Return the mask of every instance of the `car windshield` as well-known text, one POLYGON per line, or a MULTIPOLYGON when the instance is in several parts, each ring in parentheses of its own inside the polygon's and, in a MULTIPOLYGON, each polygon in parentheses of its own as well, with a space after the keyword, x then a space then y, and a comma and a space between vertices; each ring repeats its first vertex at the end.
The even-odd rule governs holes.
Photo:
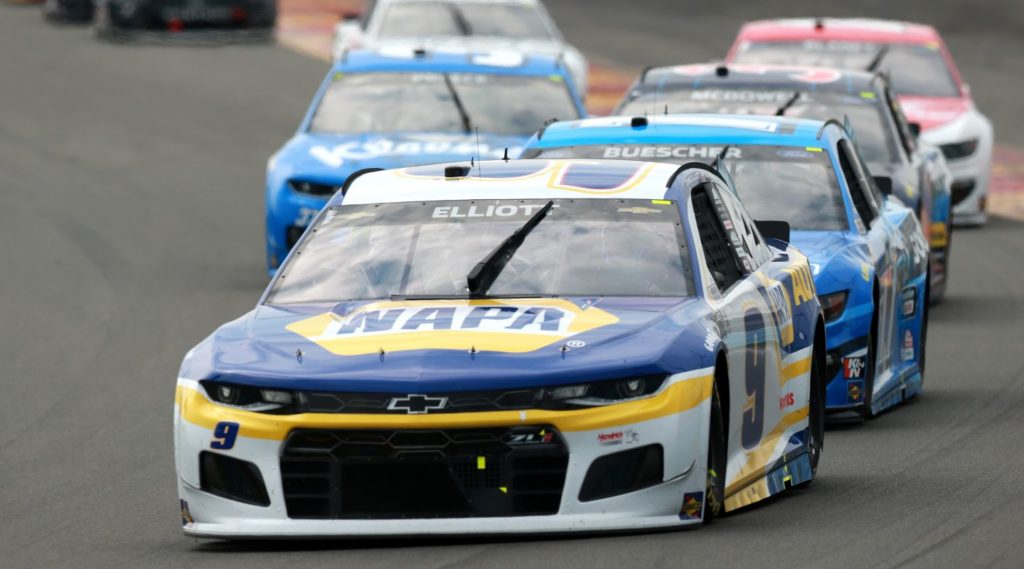
MULTIPOLYGON (((827 153, 818 148, 776 147, 772 146, 730 146, 726 151, 725 163, 735 182, 738 194, 747 211, 754 219, 787 221, 794 230, 844 231, 849 227, 842 195, 827 153)), ((722 146, 667 144, 616 144, 527 149, 522 158, 563 159, 568 158, 641 160, 681 164, 693 161, 712 163, 723 150, 722 146)))
POLYGON ((281 271, 266 301, 271 304, 321 303, 418 297, 467 298, 467 277, 473 268, 550 201, 554 206, 532 230, 487 291, 489 297, 578 296, 685 297, 692 291, 689 256, 681 226, 678 204, 671 200, 558 199, 554 200, 490 200, 335 206, 323 213, 314 226, 315 233, 305 239, 281 271))
POLYGON ((858 42, 807 40, 790 42, 749 42, 742 45, 735 58, 736 63, 787 64, 865 70, 878 55, 883 45, 887 46, 886 52, 879 61, 878 70, 887 72, 896 93, 902 95, 942 97, 960 97, 959 89, 941 53, 937 44, 885 44, 858 42))
POLYGON ((849 117, 858 145, 865 160, 870 163, 889 164, 900 161, 896 125, 889 119, 888 110, 879 94, 868 91, 855 95, 836 93, 801 93, 795 101, 790 102, 797 93, 793 90, 748 88, 722 89, 713 88, 697 89, 672 87, 658 92, 652 91, 641 94, 623 105, 619 113, 627 115, 650 113, 655 103, 662 113, 666 107, 670 113, 709 113, 775 115, 779 108, 788 104, 784 116, 822 120, 835 119, 842 122, 849 117))
POLYGON ((382 39, 460 36, 478 36, 507 38, 519 40, 549 40, 554 39, 548 26, 536 7, 525 4, 480 2, 399 2, 389 4, 384 12, 378 34, 382 39))
POLYGON ((379 72, 346 74, 335 73, 314 114, 308 130, 314 133, 349 134, 400 132, 468 133, 476 129, 484 133, 527 136, 537 131, 548 120, 554 118, 565 120, 580 117, 565 82, 559 75, 541 77, 471 73, 401 73, 379 72), (460 105, 465 111, 465 118, 460 111, 460 105))

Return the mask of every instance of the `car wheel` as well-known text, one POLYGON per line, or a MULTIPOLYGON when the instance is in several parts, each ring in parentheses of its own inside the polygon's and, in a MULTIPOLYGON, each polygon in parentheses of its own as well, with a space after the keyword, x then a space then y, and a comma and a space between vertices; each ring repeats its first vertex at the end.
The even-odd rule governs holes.
POLYGON ((717 385, 714 385, 712 391, 707 465, 706 496, 702 521, 705 525, 711 523, 716 517, 720 517, 724 512, 725 475, 726 469, 726 444, 723 415, 717 385))
POLYGON ((824 445, 825 427, 825 395, 823 359, 816 348, 812 356, 810 383, 809 411, 808 420, 808 455, 811 471, 811 478, 797 486, 801 488, 810 484, 814 479, 824 445))

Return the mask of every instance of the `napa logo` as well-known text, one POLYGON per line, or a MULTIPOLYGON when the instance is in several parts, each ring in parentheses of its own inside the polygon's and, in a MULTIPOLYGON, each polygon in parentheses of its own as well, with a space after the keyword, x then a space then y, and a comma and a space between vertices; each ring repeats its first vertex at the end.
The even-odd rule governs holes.
POLYGON ((619 322, 616 316, 595 307, 581 308, 569 301, 558 299, 531 299, 527 301, 461 300, 435 301, 379 302, 365 305, 346 315, 326 313, 290 324, 287 329, 315 343, 333 354, 350 356, 413 350, 467 350, 519 353, 533 351, 556 343, 572 336, 619 322))

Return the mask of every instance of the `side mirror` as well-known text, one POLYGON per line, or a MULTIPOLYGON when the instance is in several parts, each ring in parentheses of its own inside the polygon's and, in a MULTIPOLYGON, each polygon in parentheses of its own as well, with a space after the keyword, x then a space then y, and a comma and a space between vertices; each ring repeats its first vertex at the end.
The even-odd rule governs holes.
POLYGON ((789 223, 784 221, 760 221, 756 220, 753 222, 763 237, 781 241, 786 243, 790 243, 791 233, 791 228, 789 223))
POLYGON ((891 177, 883 176, 874 176, 873 179, 880 192, 885 196, 891 196, 893 191, 893 182, 891 177))
POLYGON ((909 126, 911 133, 916 137, 920 137, 922 130, 921 123, 911 122, 910 121, 909 126))

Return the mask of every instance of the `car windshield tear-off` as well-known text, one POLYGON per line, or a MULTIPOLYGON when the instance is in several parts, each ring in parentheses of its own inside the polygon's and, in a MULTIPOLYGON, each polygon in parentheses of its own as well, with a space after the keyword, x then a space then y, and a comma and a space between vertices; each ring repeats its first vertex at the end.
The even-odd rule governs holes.
POLYGON ((491 253, 475 266, 467 276, 467 286, 470 297, 476 298, 483 297, 530 233, 547 215, 554 205, 554 201, 549 201, 535 213, 531 217, 526 223, 498 245, 491 253))

